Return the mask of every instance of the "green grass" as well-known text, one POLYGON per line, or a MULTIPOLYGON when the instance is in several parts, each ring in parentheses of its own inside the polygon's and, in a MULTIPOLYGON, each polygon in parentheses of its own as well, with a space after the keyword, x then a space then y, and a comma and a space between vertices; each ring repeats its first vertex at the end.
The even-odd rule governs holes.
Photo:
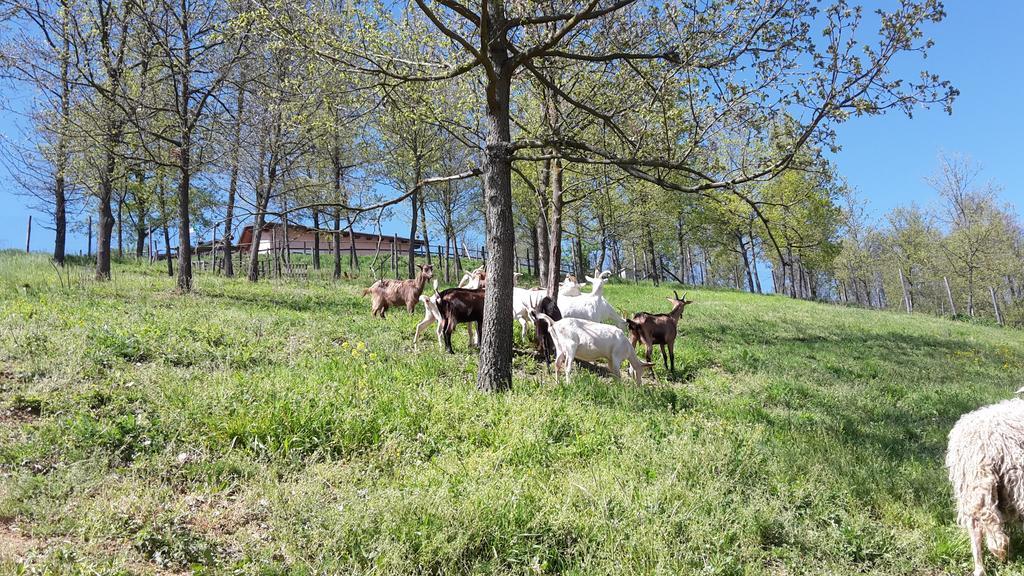
MULTIPOLYGON (((689 290, 673 377, 639 387, 578 370, 572 384, 555 385, 532 357, 517 355, 514 391, 493 396, 475 391, 476 358, 458 331, 455 356, 437 352, 432 333, 414 354, 410 338, 419 316, 396 311, 385 321, 371 318, 361 284, 323 281, 250 283, 202 274, 193 295, 178 295, 159 265, 117 264, 114 282, 95 284, 84 267, 73 269, 66 288, 43 257, 0 253, 0 552, 0 573, 135 574, 194 571, 203 574, 946 574, 969 572, 969 546, 955 523, 942 461, 946 434, 961 412, 1012 395, 1024 365, 1023 333, 933 318, 852 309, 725 291, 689 290)), ((606 296, 620 309, 663 311, 671 288, 610 284, 606 296)), ((1024 555, 992 573, 1024 572, 1024 555)))

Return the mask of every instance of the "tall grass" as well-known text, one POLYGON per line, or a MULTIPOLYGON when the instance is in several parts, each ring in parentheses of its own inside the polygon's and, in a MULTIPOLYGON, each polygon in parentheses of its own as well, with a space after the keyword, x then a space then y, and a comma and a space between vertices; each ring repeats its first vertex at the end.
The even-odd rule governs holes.
MULTIPOLYGON (((476 358, 458 331, 455 356, 437 352, 431 337, 414 354, 410 337, 420 315, 393 314, 385 321, 370 318, 362 282, 249 282, 202 274, 195 295, 178 295, 159 265, 120 263, 109 283, 94 283, 87 269, 74 267, 62 282, 43 257, 1 253, 0 262, 0 549, 18 549, 0 568, 31 573, 127 574, 190 570, 208 574, 538 574, 964 574, 969 568, 969 546, 955 525, 942 460, 946 433, 961 413, 1012 394, 1024 366, 1024 338, 1019 331, 730 292, 692 289, 677 346, 677 372, 640 387, 579 370, 571 384, 555 385, 530 354, 516 355, 514 391, 494 396, 475 391, 476 358)), ((605 294, 619 309, 662 311, 670 288, 610 283, 605 294)), ((999 574, 1024 572, 1024 561, 1013 559, 999 574)))

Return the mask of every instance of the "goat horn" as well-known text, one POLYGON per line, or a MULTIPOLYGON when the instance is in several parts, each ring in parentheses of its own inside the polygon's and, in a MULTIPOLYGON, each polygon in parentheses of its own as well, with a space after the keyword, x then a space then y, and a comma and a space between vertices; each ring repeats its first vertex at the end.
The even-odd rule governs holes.
MULTIPOLYGON (((673 293, 676 300, 680 300, 679 296, 677 291, 673 290, 673 293)), ((685 294, 684 295, 685 297, 685 294)))

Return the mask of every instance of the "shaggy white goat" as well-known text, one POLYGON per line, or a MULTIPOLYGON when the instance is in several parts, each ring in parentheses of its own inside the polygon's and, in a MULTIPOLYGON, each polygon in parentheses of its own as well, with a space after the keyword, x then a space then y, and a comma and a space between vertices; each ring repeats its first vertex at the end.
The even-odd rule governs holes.
POLYGON ((652 363, 643 362, 638 358, 634 349, 622 331, 616 327, 577 318, 564 318, 556 322, 544 313, 534 312, 535 320, 547 323, 556 351, 555 368, 556 382, 560 365, 569 382, 574 359, 578 358, 590 362, 605 360, 613 377, 617 379, 621 378, 620 368, 623 361, 629 361, 628 371, 638 385, 642 383, 642 372, 645 368, 651 370, 653 376, 652 363))
POLYGON ((1009 540, 1004 529, 1004 523, 1011 516, 1019 518, 1024 511, 1024 400, 1013 399, 980 408, 962 416, 950 432, 946 461, 957 509, 958 523, 968 531, 974 562, 974 576, 984 575, 982 540, 984 539, 990 552, 1000 560, 1006 560, 1009 546, 1009 540))
POLYGON ((611 322, 620 329, 624 329, 626 325, 623 319, 603 295, 603 286, 608 277, 603 273, 596 278, 586 277, 593 287, 592 292, 573 297, 559 296, 558 305, 564 318, 578 318, 598 322, 611 322))

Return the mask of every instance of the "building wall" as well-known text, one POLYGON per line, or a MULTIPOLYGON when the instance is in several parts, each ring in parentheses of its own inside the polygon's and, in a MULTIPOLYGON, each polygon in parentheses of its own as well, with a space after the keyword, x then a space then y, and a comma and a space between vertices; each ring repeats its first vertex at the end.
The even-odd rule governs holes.
MULTIPOLYGON (((293 253, 303 252, 312 253, 315 233, 309 230, 301 230, 289 229, 287 245, 293 253)), ((264 230, 261 236, 259 253, 270 253, 275 247, 281 251, 285 245, 283 226, 264 230)), ((355 238, 356 251, 358 255, 371 255, 377 251, 377 236, 356 233, 355 238)), ((331 253, 333 246, 333 241, 330 234, 320 233, 320 254, 331 253)), ((386 235, 381 238, 380 251, 386 254, 390 252, 394 238, 386 235)), ((342 253, 347 254, 352 242, 347 232, 343 232, 340 243, 342 253)), ((407 253, 410 242, 406 239, 399 239, 397 245, 400 253, 407 253)), ((247 248, 251 239, 251 234, 243 234, 241 247, 247 248)))

